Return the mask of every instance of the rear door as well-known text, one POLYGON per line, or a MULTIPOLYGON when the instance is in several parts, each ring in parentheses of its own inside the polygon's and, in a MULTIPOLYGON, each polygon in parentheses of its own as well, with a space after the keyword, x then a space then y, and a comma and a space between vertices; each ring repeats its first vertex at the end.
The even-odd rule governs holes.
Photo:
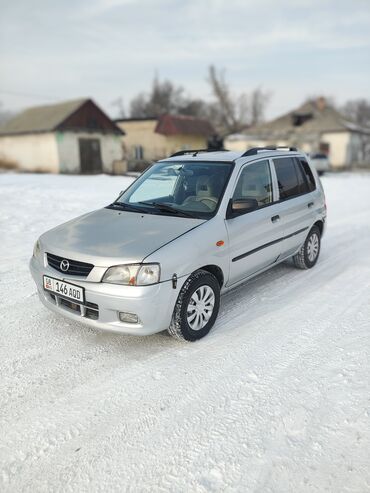
POLYGON ((272 159, 278 183, 279 195, 278 211, 284 231, 284 240, 281 247, 281 257, 287 257, 297 251, 304 241, 314 221, 315 213, 315 181, 307 163, 303 158, 293 157, 277 157, 272 159), (304 160, 307 167, 305 171, 304 160))
POLYGON ((282 224, 276 214, 274 202, 278 199, 276 189, 273 185, 272 164, 267 158, 253 163, 246 164, 240 171, 233 194, 233 199, 255 199, 258 203, 258 209, 248 213, 225 220, 228 233, 230 249, 230 273, 227 285, 231 285, 273 264, 281 253, 282 239, 284 235, 282 224))

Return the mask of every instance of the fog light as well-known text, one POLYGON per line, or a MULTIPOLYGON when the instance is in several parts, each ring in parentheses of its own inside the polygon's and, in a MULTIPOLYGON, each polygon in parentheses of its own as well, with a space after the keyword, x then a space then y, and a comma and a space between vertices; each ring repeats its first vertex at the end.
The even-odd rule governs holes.
POLYGON ((119 318, 121 322, 135 324, 139 323, 139 318, 136 314, 127 312, 119 312, 119 318))

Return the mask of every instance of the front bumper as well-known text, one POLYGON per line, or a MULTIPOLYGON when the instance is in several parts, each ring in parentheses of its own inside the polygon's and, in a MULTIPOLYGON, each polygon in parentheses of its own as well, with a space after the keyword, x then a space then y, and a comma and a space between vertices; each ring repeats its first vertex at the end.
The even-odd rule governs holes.
POLYGON ((165 330, 169 327, 173 311, 179 291, 185 279, 178 279, 177 288, 173 290, 172 281, 167 281, 151 286, 126 286, 97 282, 89 282, 69 276, 63 276, 57 271, 48 266, 43 265, 33 256, 30 261, 30 271, 36 284, 39 297, 42 303, 49 309, 68 318, 95 328, 124 334, 149 335, 165 330), (85 305, 78 305, 69 303, 61 297, 53 295, 43 289, 43 274, 72 283, 85 288, 85 305), (121 322, 119 318, 119 312, 127 312, 137 314, 140 322, 135 324, 121 322))

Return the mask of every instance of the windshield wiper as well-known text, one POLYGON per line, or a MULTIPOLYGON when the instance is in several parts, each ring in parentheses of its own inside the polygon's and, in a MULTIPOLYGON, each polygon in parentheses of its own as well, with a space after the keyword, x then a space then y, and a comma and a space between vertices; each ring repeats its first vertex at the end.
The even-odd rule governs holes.
POLYGON ((198 219, 198 217, 188 212, 181 210, 160 202, 154 202, 156 201, 150 202, 145 202, 141 201, 140 204, 152 206, 160 210, 174 214, 180 215, 184 217, 190 217, 188 218, 198 219))
POLYGON ((143 208, 134 206, 135 205, 128 204, 121 202, 116 201, 111 204, 107 207, 118 207, 124 210, 133 211, 143 213, 148 213, 143 208))

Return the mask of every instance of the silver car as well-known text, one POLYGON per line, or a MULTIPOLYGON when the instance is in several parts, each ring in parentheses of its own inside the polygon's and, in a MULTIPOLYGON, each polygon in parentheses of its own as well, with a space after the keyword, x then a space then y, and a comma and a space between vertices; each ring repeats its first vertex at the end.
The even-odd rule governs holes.
POLYGON ((291 257, 296 267, 306 269, 313 267, 318 259, 326 216, 324 192, 315 170, 311 168, 304 154, 293 148, 283 150, 271 148, 252 148, 244 153, 229 152, 181 151, 154 164, 111 204, 70 221, 43 234, 35 245, 30 267, 42 303, 54 312, 96 328, 136 335, 147 335, 166 330, 177 339, 194 341, 205 336, 213 326, 218 314, 221 294, 291 257))
POLYGON ((321 153, 312 153, 310 156, 310 163, 316 170, 319 175, 323 175, 325 172, 330 171, 331 167, 329 159, 327 154, 321 153))

